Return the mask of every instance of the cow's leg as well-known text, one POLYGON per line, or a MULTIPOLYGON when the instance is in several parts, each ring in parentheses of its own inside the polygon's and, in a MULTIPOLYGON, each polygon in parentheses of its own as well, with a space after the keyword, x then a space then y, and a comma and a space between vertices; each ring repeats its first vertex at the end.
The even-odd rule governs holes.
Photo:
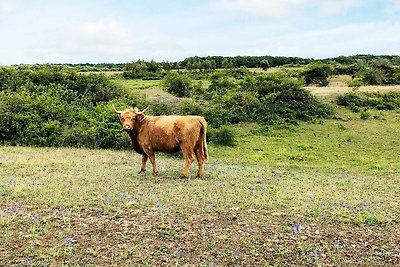
POLYGON ((190 167, 194 160, 193 151, 194 150, 193 147, 189 146, 183 147, 181 145, 181 149, 185 160, 185 164, 181 174, 180 176, 182 177, 186 177, 188 173, 190 167))
POLYGON ((155 156, 154 152, 150 149, 144 149, 144 152, 147 154, 148 158, 150 161, 152 165, 153 169, 153 175, 157 176, 158 175, 158 171, 155 160, 155 156))
POLYGON ((146 154, 143 154, 142 157, 141 163, 142 161, 141 169, 139 173, 143 173, 146 172, 146 164, 148 157, 146 154))
POLYGON ((195 150, 195 154, 197 159, 198 165, 198 177, 203 177, 204 175, 204 164, 205 160, 204 158, 202 146, 198 146, 195 150))

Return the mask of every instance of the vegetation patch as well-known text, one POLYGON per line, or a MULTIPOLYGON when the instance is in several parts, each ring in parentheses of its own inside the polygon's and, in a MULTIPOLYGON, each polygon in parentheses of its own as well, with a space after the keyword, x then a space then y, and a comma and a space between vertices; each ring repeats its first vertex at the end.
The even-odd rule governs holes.
POLYGON ((357 110, 357 108, 369 108, 381 110, 394 110, 400 108, 400 92, 374 93, 362 92, 364 93, 349 93, 342 95, 337 96, 337 103, 342 106, 348 107, 354 110, 357 110))

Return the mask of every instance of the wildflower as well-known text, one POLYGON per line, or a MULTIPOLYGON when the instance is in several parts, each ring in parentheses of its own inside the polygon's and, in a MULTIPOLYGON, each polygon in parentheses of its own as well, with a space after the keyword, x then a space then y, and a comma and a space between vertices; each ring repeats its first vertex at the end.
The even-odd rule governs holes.
POLYGON ((119 199, 123 201, 127 199, 125 195, 121 193, 120 192, 117 196, 119 199))
POLYGON ((182 255, 182 249, 183 248, 180 247, 176 248, 175 253, 176 257, 181 257, 182 255))
POLYGON ((295 227, 292 227, 291 231, 292 229, 292 235, 297 235, 298 233, 295 227))
POLYGON ((65 245, 70 247, 71 245, 72 247, 72 243, 76 242, 76 241, 75 237, 68 237, 70 236, 66 237, 64 241, 65 245))
POLYGON ((28 256, 25 260, 25 265, 27 266, 31 266, 32 264, 32 259, 29 257, 28 256))
POLYGON ((300 232, 300 223, 296 223, 296 225, 295 226, 298 233, 300 232))
POLYGON ((35 224, 38 223, 39 219, 39 217, 37 214, 33 216, 33 221, 35 224))
POLYGON ((296 223, 296 225, 292 227, 292 234, 295 235, 299 234, 300 230, 300 223, 296 223))

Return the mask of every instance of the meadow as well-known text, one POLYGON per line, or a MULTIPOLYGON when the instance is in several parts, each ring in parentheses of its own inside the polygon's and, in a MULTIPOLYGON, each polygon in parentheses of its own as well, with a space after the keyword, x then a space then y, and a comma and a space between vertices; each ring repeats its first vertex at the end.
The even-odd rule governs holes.
POLYGON ((184 160, 179 156, 157 154, 156 158, 159 168, 159 177, 152 176, 149 165, 147 174, 138 174, 141 157, 130 150, 108 150, 73 148, 46 148, 0 146, 0 266, 395 266, 400 264, 400 160, 400 113, 396 111, 373 111, 369 119, 360 119, 360 114, 336 107, 337 113, 334 118, 301 123, 291 127, 272 126, 264 128, 256 124, 246 123, 235 126, 236 146, 230 147, 209 144, 210 159, 206 165, 206 178, 200 179, 195 177, 196 166, 192 166, 189 179, 178 178, 184 160))
MULTIPOLYGON (((297 60, 265 69, 251 67, 221 68, 223 58, 216 58, 220 70, 203 69, 197 58, 186 61, 183 71, 164 71, 159 63, 139 61, 127 64, 126 68, 99 75, 90 71, 79 73, 70 66, 34 66, 0 67, 0 266, 400 266, 400 119, 399 68, 394 63, 378 58, 370 62, 359 60, 349 65, 317 62, 299 66, 297 60), (129 148, 128 140, 111 108, 113 103, 121 110, 133 104, 142 109, 149 105, 148 114, 193 114, 205 116, 209 123, 208 134, 209 159, 205 167, 205 177, 197 179, 195 162, 187 179, 178 178, 184 162, 180 154, 156 154, 159 176, 153 177, 149 163, 146 173, 139 174, 141 157, 129 148), (386 94, 364 94, 365 91, 386 94)), ((238 57, 235 65, 242 66, 241 61, 252 59, 238 57)))

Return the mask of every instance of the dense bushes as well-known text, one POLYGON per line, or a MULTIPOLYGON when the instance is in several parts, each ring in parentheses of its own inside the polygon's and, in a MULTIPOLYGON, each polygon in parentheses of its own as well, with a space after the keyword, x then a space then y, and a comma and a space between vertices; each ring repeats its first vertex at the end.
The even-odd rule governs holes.
POLYGON ((0 142, 13 145, 59 146, 96 147, 107 148, 111 147, 118 148, 127 146, 128 142, 126 136, 121 132, 119 124, 107 103, 114 99, 121 98, 125 93, 105 77, 94 75, 80 75, 73 71, 45 66, 38 70, 26 67, 17 69, 13 68, 0 68, 0 142))
POLYGON ((363 85, 389 85, 400 84, 400 68, 387 59, 378 57, 373 59, 368 62, 364 60, 356 60, 354 64, 348 65, 339 65, 335 66, 334 73, 338 75, 343 74, 347 74, 352 76, 353 80, 356 80, 356 83, 360 83, 363 85))
POLYGON ((235 135, 234 131, 230 128, 226 126, 222 126, 222 127, 216 129, 210 128, 207 133, 207 141, 213 143, 226 146, 235 146, 236 142, 235 135))
POLYGON ((353 111, 357 111, 361 108, 374 108, 380 110, 394 110, 400 108, 400 92, 391 92, 387 93, 348 93, 344 95, 337 96, 337 104, 343 106, 350 107, 353 111))
POLYGON ((210 85, 204 94, 195 96, 199 99, 208 100, 204 111, 204 115, 211 125, 217 126, 242 122, 256 122, 269 124, 279 122, 290 122, 294 123, 298 120, 312 120, 318 118, 325 118, 330 116, 334 113, 331 107, 320 102, 306 90, 301 87, 302 83, 301 80, 286 75, 272 74, 261 74, 257 75, 247 76, 243 79, 237 80, 227 77, 221 77, 213 78, 210 85))
POLYGON ((133 62, 129 63, 126 64, 126 69, 123 73, 123 77, 127 79, 134 79, 155 80, 162 79, 164 75, 163 68, 161 64, 154 61, 153 60, 148 62, 143 60, 138 60, 133 62))
POLYGON ((245 122, 257 122, 265 125, 280 122, 296 123, 297 120, 311 120, 330 116, 333 112, 329 106, 321 103, 307 91, 302 88, 302 79, 295 74, 254 74, 243 68, 221 72, 217 72, 205 81, 193 81, 187 73, 170 72, 164 81, 166 90, 180 97, 191 95, 192 99, 179 100, 177 105, 173 106, 159 102, 149 102, 143 97, 137 97, 127 93, 103 75, 80 74, 67 67, 45 65, 31 67, 25 66, 14 68, 0 68, 0 143, 15 145, 64 146, 99 148, 124 148, 128 146, 128 137, 122 131, 119 123, 111 108, 111 102, 124 109, 134 104, 141 108, 151 104, 150 114, 159 115, 166 115, 174 113, 198 115, 205 116, 210 125, 210 141, 233 146, 234 140, 232 130, 220 126, 245 122))
POLYGON ((190 79, 187 75, 173 72, 171 72, 164 78, 163 83, 164 89, 168 92, 178 97, 189 97, 191 96, 193 91, 193 87, 192 83, 190 79))
POLYGON ((332 74, 332 68, 330 65, 320 62, 313 62, 308 65, 305 69, 302 74, 304 77, 305 84, 309 85, 314 84, 320 86, 326 86, 329 84, 329 80, 328 80, 332 74))

